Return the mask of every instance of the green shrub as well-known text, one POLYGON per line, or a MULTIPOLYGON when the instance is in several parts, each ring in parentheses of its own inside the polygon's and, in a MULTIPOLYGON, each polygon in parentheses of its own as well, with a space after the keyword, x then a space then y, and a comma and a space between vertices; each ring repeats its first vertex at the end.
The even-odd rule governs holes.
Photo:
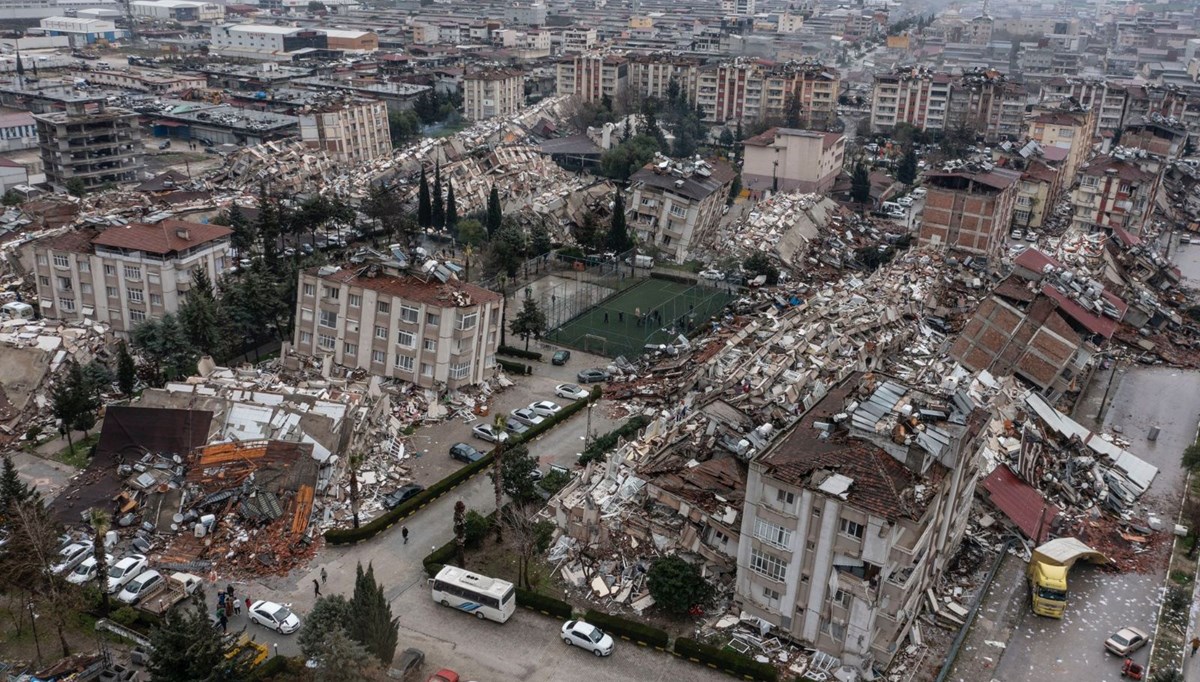
POLYGON ((517 375, 527 375, 532 374, 532 368, 529 366, 522 363, 496 358, 497 363, 508 372, 517 375))
POLYGON ((579 457, 579 464, 584 465, 595 460, 602 460, 607 453, 618 445, 619 440, 631 437, 647 425, 651 420, 647 417, 639 415, 629 419, 626 423, 614 430, 595 438, 579 457))
POLYGON ((139 615, 135 609, 129 606, 123 606, 111 613, 111 619, 122 626, 129 627, 138 621, 139 615))
POLYGON ((549 520, 540 520, 534 526, 534 542, 537 553, 542 554, 548 551, 556 528, 556 524, 549 520))
POLYGON ((516 594, 517 604, 561 619, 570 619, 572 615, 572 606, 564 601, 551 597, 522 589, 516 587, 516 594))
POLYGON ((486 517, 473 510, 469 510, 465 516, 465 545, 470 548, 476 548, 481 545, 486 535, 492 526, 491 517, 486 517))
POLYGON ((289 658, 277 655, 269 658, 250 672, 249 678, 254 680, 267 679, 286 673, 289 667, 289 658))
POLYGON ((692 639, 681 637, 674 642, 674 652, 679 655, 743 678, 765 682, 776 682, 778 675, 778 670, 768 663, 760 663, 736 652, 707 645, 692 639))
POLYGON ((555 494, 565 486, 571 479, 571 475, 565 471, 554 469, 548 473, 537 483, 541 488, 551 495, 555 494))
POLYGON ((503 345, 498 347, 498 353, 535 361, 542 361, 543 357, 543 353, 527 350, 517 347, 503 345))
POLYGON ((423 565, 425 570, 430 577, 435 577, 444 565, 451 563, 455 557, 457 549, 455 541, 453 540, 437 548, 423 558, 423 565))
POLYGON ((645 624, 590 609, 585 615, 584 620, 614 635, 645 645, 664 648, 668 645, 669 636, 665 631, 645 624))

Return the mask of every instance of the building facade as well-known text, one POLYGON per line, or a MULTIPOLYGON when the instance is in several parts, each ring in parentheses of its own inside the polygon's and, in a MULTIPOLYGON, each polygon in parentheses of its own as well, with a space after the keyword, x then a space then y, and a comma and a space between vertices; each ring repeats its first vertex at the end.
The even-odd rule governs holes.
POLYGON ((494 117, 512 115, 521 109, 524 103, 524 73, 518 70, 488 69, 484 70, 470 70, 463 75, 463 100, 465 117, 470 120, 481 120, 494 117))
POLYGON ((957 127, 969 128, 989 141, 1018 138, 1024 130, 1026 91, 1022 85, 1010 81, 1002 74, 993 70, 973 69, 957 77, 917 67, 906 67, 890 73, 876 75, 873 89, 871 125, 872 132, 884 132, 903 122, 925 130, 945 130, 957 127))
POLYGON ((1005 241, 1012 219, 1021 173, 1011 170, 995 168, 990 170, 966 171, 926 174, 925 185, 928 190, 919 233, 919 243, 937 248, 989 257, 998 255, 1005 241))
POLYGON ((111 42, 121 39, 126 35, 126 31, 117 29, 114 22, 105 20, 59 16, 43 18, 38 24, 46 35, 53 36, 65 36, 69 39, 72 46, 82 46, 94 44, 100 41, 111 42))
POLYGON ((228 256, 231 230, 227 227, 166 219, 158 224, 134 224, 102 230, 78 230, 33 242, 34 272, 41 312, 45 317, 62 320, 89 320, 108 323, 114 332, 125 334, 142 321, 177 311, 191 285, 194 270, 203 270, 215 283, 231 264, 228 256))
POLYGON ((694 93, 696 85, 696 79, 700 64, 698 59, 669 54, 656 53, 647 55, 638 55, 630 57, 628 87, 640 97, 666 99, 669 91, 671 80, 675 81, 683 93, 694 93))
POLYGON ((876 76, 873 90, 871 120, 872 133, 888 132, 899 123, 909 124, 923 130, 936 131, 945 130, 952 78, 947 74, 934 73, 915 68, 876 76))
POLYGON ((30 112, 7 108, 0 111, 0 152, 11 152, 38 147, 37 127, 33 116, 30 112))
POLYGON ((360 163, 388 156, 392 152, 387 104, 376 100, 358 100, 333 103, 299 115, 299 129, 301 138, 308 148, 324 151, 334 159, 348 163, 360 163))
POLYGON ((1027 136, 1044 147, 1055 147, 1067 149, 1066 157, 1060 165, 1063 175, 1062 184, 1068 187, 1073 184, 1078 170, 1091 153, 1093 137, 1096 131, 1097 112, 1089 108, 1067 106, 1061 105, 1051 107, 1037 106, 1028 120, 1027 136))
POLYGON ((681 263, 687 260, 691 244, 718 225, 736 170, 723 161, 677 162, 657 158, 630 177, 632 197, 626 208, 630 216, 629 227, 637 232, 639 242, 657 249, 663 257, 681 263))
POLYGON ((159 21, 170 21, 182 23, 217 22, 224 20, 224 5, 215 3, 195 2, 187 0, 136 0, 129 3, 131 9, 135 17, 144 17, 159 21))
POLYGON ((744 144, 743 171, 742 175, 745 188, 755 192, 770 191, 816 193, 829 193, 842 169, 845 153, 845 136, 840 133, 828 133, 781 128, 772 128, 759 135, 746 140, 744 144))
POLYGON ((339 365, 362 369, 376 375, 402 379, 427 388, 449 389, 481 383, 495 373, 495 354, 499 345, 502 301, 500 294, 451 278, 446 283, 431 275, 427 278, 382 262, 344 268, 325 266, 301 271, 299 279, 294 345, 299 354, 316 357, 329 356, 339 365))
POLYGON ((813 61, 791 62, 769 66, 759 62, 739 58, 702 67, 698 71, 694 93, 688 93, 690 98, 703 111, 705 122, 720 124, 737 121, 750 122, 771 118, 783 118, 792 97, 798 98, 803 126, 811 128, 823 128, 831 126, 835 120, 840 78, 837 72, 813 61))
POLYGON ((830 389, 777 443, 750 463, 738 551, 736 598, 744 612, 762 618, 784 633, 863 671, 889 665, 921 611, 926 590, 938 581, 963 537, 979 472, 979 437, 986 414, 963 389, 951 395, 933 395, 913 390, 878 374, 868 377, 855 373, 830 389))
POLYGON ((34 115, 47 183, 62 191, 75 181, 81 182, 83 191, 90 191, 111 184, 117 185, 139 181, 143 162, 141 151, 141 132, 136 111, 106 106, 105 100, 68 101, 65 111, 34 115))
POLYGON ((1073 227, 1087 231, 1119 227, 1135 235, 1141 234, 1152 212, 1162 174, 1149 172, 1131 161, 1115 156, 1099 156, 1087 163, 1079 172, 1079 183, 1071 193, 1073 227))
POLYGON ((628 83, 629 63, 624 56, 609 54, 588 53, 574 55, 558 62, 556 66, 558 95, 573 95, 585 102, 599 102, 605 95, 614 99, 624 93, 628 83))

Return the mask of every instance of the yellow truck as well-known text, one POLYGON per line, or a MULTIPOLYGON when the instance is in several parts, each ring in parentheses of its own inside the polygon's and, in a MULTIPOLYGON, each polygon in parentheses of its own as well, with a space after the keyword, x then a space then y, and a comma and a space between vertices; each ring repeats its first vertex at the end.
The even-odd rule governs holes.
POLYGON ((1075 538, 1058 538, 1041 545, 1033 551, 1027 570, 1027 575, 1031 592, 1031 608, 1035 614, 1055 618, 1062 618, 1066 607, 1068 591, 1067 576, 1070 569, 1076 562, 1082 559, 1096 563, 1107 563, 1107 557, 1075 538))

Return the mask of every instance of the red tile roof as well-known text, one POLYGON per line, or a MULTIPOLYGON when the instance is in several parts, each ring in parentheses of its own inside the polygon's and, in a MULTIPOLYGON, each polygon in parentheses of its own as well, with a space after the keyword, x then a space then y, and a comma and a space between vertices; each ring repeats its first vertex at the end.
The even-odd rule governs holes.
POLYGON ((1016 525, 1024 535, 1039 544, 1045 541, 1053 522, 1059 513, 1059 509, 1046 501, 1040 492, 1016 476, 1007 465, 1000 465, 980 483, 990 502, 1016 525))
POLYGON ((1045 265, 1051 265, 1057 268, 1063 267, 1059 261, 1035 248, 1030 248, 1021 253, 1014 261, 1015 265, 1032 271, 1040 275, 1043 271, 1045 265))
POLYGON ((89 228, 77 230, 71 230, 59 235, 39 240, 37 246, 56 251, 64 251, 88 254, 92 253, 91 241, 98 234, 97 230, 89 228))
POLYGON ((379 275, 374 277, 366 276, 366 267, 354 267, 344 268, 327 275, 321 275, 319 266, 307 270, 306 272, 331 283, 346 284, 400 297, 407 300, 439 307, 466 307, 457 305, 454 293, 466 294, 470 302, 466 305, 481 305, 488 302, 499 302, 502 298, 500 294, 480 287, 476 285, 455 280, 443 283, 435 278, 425 281, 414 276, 379 275))
POLYGON ((93 245, 133 250, 163 255, 186 250, 230 235, 233 231, 227 227, 216 225, 195 223, 177 220, 165 220, 157 224, 132 224, 127 226, 110 228, 101 233, 92 240, 93 245))
MULTIPOLYGON (((1096 314, 1084 308, 1053 287, 1045 284, 1042 288, 1042 293, 1054 300, 1059 306, 1063 313, 1093 333, 1109 338, 1114 334, 1118 326, 1117 320, 1096 314)), ((1106 291, 1103 296, 1116 306, 1122 317, 1128 306, 1118 298, 1106 291)))

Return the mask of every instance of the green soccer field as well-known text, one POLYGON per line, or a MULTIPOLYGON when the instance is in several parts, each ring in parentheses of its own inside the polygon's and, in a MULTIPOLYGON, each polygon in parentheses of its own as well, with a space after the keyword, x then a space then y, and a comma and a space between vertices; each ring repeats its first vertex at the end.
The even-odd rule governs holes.
POLYGON ((728 293, 712 287, 689 285, 666 280, 649 278, 609 298, 550 332, 548 339, 553 342, 609 357, 625 356, 631 359, 641 355, 644 345, 670 343, 681 333, 686 333, 708 322, 711 317, 718 314, 733 297, 728 293))

